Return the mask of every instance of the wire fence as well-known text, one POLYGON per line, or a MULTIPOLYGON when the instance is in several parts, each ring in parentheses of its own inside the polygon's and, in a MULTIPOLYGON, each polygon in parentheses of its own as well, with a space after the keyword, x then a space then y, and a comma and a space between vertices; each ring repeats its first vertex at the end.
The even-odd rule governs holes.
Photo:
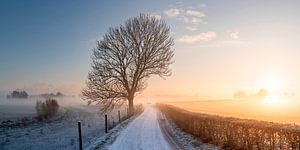
MULTIPOLYGON (((117 125, 130 118, 131 116, 129 113, 128 108, 124 108, 126 109, 116 110, 110 113, 104 114, 103 115, 104 122, 103 127, 105 133, 108 133, 109 131, 110 130, 117 126, 117 125)), ((82 129, 82 122, 80 121, 78 121, 78 133, 79 149, 82 150, 84 145, 83 142, 85 137, 83 137, 84 129, 82 129)), ((135 108, 134 115, 142 113, 144 110, 143 105, 136 105, 135 108)), ((92 143, 88 143, 86 144, 90 144, 92 143)), ((87 136, 86 138, 88 138, 87 136)))
MULTIPOLYGON (((78 149, 79 145, 78 124, 80 122, 82 142, 82 147, 87 147, 92 144, 105 134, 105 115, 101 114, 99 110, 100 106, 92 105, 87 106, 82 100, 71 97, 65 97, 57 100, 60 106, 56 113, 53 117, 45 119, 37 119, 37 115, 36 104, 39 97, 30 97, 27 99, 12 99, 0 98, 0 114, 2 113, 0 120, 0 149, 39 149, 41 146, 45 149, 78 149)), ((109 112, 107 112, 107 130, 110 130, 128 118, 128 106, 124 105, 109 112)))
POLYGON ((83 145, 87 145, 91 144, 90 138, 93 137, 97 137, 97 136, 89 134, 88 133, 91 127, 94 131, 95 131, 99 132, 95 134, 102 135, 107 133, 116 126, 131 117, 128 114, 128 108, 117 110, 104 114, 100 115, 101 118, 99 118, 100 124, 87 124, 87 122, 83 120, 78 121, 78 135, 79 149, 82 150, 85 146, 83 145), (101 127, 96 127, 96 125, 98 125, 101 127), (102 124, 101 122, 102 119, 102 124))

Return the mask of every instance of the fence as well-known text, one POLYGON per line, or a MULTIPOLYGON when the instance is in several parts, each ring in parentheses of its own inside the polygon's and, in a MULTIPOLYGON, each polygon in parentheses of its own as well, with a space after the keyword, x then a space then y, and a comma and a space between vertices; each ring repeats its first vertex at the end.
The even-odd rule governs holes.
POLYGON ((169 118, 184 131, 189 133, 201 139, 205 142, 211 143, 219 146, 226 149, 234 149, 257 150, 273 150, 277 149, 284 150, 300 150, 300 126, 288 124, 273 123, 269 122, 252 120, 242 119, 212 115, 203 114, 199 113, 194 113, 172 106, 164 104, 158 104, 157 107, 169 118))
MULTIPOLYGON (((117 118, 116 120, 116 116, 112 114, 112 115, 105 114, 103 117, 104 117, 104 127, 105 133, 108 133, 108 131, 124 121, 131 117, 129 114, 128 109, 129 108, 126 108, 126 112, 123 116, 120 110, 118 110, 117 118)), ((82 131, 81 122, 78 122, 78 133, 79 149, 82 150, 83 148, 83 142, 82 131)), ((139 114, 143 112, 143 110, 144 110, 142 105, 136 105, 134 114, 139 114)))
MULTIPOLYGON (((125 120, 126 120, 132 116, 129 115, 129 111, 127 107, 126 112, 126 114, 122 116, 120 111, 118 111, 118 115, 116 119, 116 117, 111 117, 111 119, 108 119, 108 115, 106 113, 104 117, 106 118, 105 125, 106 123, 105 127, 106 131, 105 133, 109 132, 107 131, 113 128, 117 125, 125 120)), ((138 114, 142 113, 144 109, 142 104, 139 104, 134 106, 135 110, 134 108, 134 114, 138 114)))

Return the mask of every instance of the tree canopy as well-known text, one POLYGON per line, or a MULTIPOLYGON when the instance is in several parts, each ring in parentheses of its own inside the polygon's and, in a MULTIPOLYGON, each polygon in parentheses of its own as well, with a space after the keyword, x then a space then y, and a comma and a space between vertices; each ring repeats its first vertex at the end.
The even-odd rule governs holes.
POLYGON ((174 50, 172 47, 174 45, 174 41, 170 34, 170 29, 165 22, 165 21, 153 16, 144 14, 140 14, 139 16, 129 19, 122 25, 109 29, 107 33, 104 35, 102 40, 97 41, 97 46, 93 49, 91 70, 88 75, 88 79, 85 87, 82 92, 84 99, 87 99, 91 103, 95 102, 102 104, 104 110, 112 109, 116 106, 128 101, 130 114, 132 114, 134 110, 133 105, 133 100, 136 94, 142 91, 146 86, 146 82, 149 77, 155 75, 159 76, 163 78, 171 75, 171 71, 169 67, 173 62, 174 50))

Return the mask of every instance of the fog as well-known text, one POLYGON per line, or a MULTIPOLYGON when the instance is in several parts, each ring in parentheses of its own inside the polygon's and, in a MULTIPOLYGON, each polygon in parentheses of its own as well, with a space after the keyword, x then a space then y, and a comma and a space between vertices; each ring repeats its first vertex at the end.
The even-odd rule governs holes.
MULTIPOLYGON (((36 112, 35 107, 37 101, 41 101, 45 100, 45 98, 36 96, 32 96, 26 99, 14 99, 12 98, 8 99, 5 97, 0 97, 0 113, 1 119, 0 117, 0 122, 4 120, 10 119, 13 120, 23 117, 30 117, 35 116, 36 112)), ((62 107, 78 107, 83 106, 87 104, 85 100, 84 102, 80 97, 58 97, 60 98, 55 98, 58 102, 58 104, 62 107)))
MULTIPOLYGON (((104 136, 105 127, 104 114, 99 113, 99 106, 91 105, 87 106, 87 103, 78 97, 57 97, 55 98, 60 106, 56 115, 46 120, 40 121, 34 118, 38 115, 37 114, 35 109, 36 101, 45 99, 41 97, 30 97, 27 99, 7 99, 4 97, 0 97, 0 134, 0 149, 39 149, 42 147, 45 149, 78 149, 78 145, 74 142, 78 139, 77 124, 79 120, 82 124, 82 134, 84 141, 84 147, 88 146, 91 143, 98 137, 104 136)), ((118 110, 114 110, 110 112, 107 112, 108 118, 108 125, 112 126, 118 122, 118 110)), ((126 108, 120 108, 120 114, 122 118, 127 115, 126 108)))
POLYGON ((295 99, 271 99, 265 98, 267 99, 253 100, 247 99, 241 100, 243 99, 237 100, 213 100, 201 101, 169 102, 167 103, 191 111, 195 112, 212 114, 217 115, 232 117, 236 117, 246 119, 251 119, 269 121, 273 122, 288 123, 293 123, 300 124, 300 104, 299 100, 295 99))

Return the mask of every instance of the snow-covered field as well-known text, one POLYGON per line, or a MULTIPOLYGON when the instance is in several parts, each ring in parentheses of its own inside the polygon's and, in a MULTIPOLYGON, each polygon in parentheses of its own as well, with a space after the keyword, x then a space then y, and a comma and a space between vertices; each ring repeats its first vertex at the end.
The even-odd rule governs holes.
MULTIPOLYGON (((74 97, 72 98, 62 98, 57 100, 60 106, 58 115, 49 121, 45 122, 38 122, 34 121, 26 124, 19 124, 12 127, 4 126, 0 127, 0 150, 21 149, 71 149, 78 149, 78 133, 77 122, 82 121, 82 130, 84 147, 88 146, 95 139, 104 134, 104 116, 99 113, 99 108, 95 106, 86 106, 84 101, 74 97)), ((36 115, 35 112, 35 103, 38 98, 22 99, 15 100, 2 98, 0 100, 0 124, 9 120, 13 123, 19 123, 21 119, 25 117, 29 120, 36 115)), ((118 117, 116 111, 115 111, 108 114, 111 125, 113 120, 118 123, 118 117)), ((121 114, 123 117, 126 113, 125 109, 121 109, 121 114)))

